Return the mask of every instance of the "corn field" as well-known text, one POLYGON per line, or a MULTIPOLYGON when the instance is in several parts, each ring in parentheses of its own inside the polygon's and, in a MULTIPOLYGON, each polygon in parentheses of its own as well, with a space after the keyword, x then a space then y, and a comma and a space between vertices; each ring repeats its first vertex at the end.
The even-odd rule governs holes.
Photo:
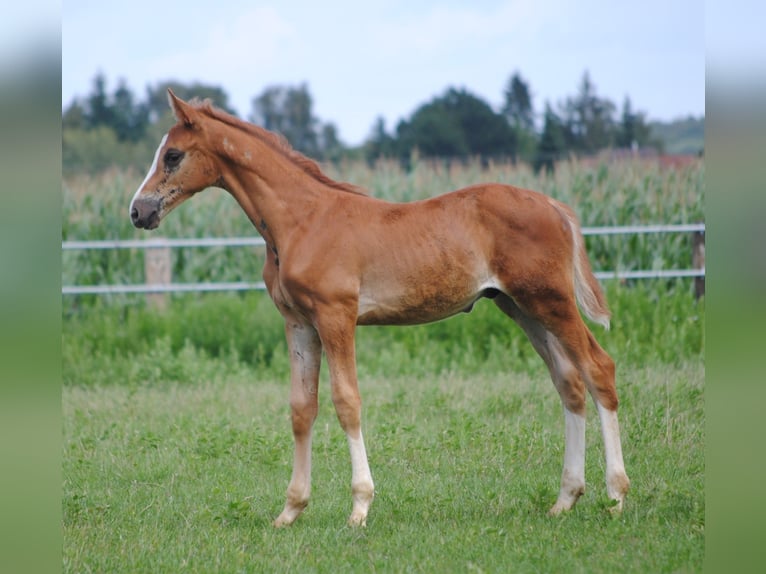
MULTIPOLYGON (((371 167, 360 161, 327 166, 326 171, 331 177, 365 187, 372 196, 399 202, 418 200, 480 182, 499 182, 537 190, 571 205, 579 215, 583 226, 603 226, 695 223, 704 221, 704 164, 701 160, 685 167, 672 169, 646 162, 603 163, 594 166, 571 162, 560 164, 554 174, 535 175, 529 167, 507 163, 482 165, 479 161, 446 163, 415 161, 408 172, 393 161, 382 161, 371 167)), ((97 175, 80 174, 63 180, 62 240, 147 239, 153 235, 132 228, 128 216, 128 205, 144 174, 113 169, 97 175)), ((591 236, 585 239, 594 270, 685 269, 692 267, 692 234, 652 234, 644 235, 591 236)), ((257 232, 231 196, 221 189, 210 189, 198 195, 175 211, 163 224, 160 232, 165 238, 255 236, 257 232)), ((173 251, 172 274, 174 282, 260 281, 264 254, 262 248, 177 248, 173 251)), ((143 283, 144 271, 143 251, 135 249, 89 251, 69 251, 62 254, 62 285, 80 285, 143 283)), ((78 297, 80 303, 90 299, 78 297)))

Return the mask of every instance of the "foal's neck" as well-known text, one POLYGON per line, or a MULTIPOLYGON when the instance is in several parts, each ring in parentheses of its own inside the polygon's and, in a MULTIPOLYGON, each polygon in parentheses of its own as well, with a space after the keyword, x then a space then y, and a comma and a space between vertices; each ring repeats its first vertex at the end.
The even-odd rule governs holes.
POLYGON ((222 185, 237 201, 267 243, 275 252, 290 232, 298 227, 324 198, 328 199, 334 195, 330 189, 300 168, 288 157, 257 136, 235 130, 223 130, 217 138, 217 151, 221 159, 222 185))

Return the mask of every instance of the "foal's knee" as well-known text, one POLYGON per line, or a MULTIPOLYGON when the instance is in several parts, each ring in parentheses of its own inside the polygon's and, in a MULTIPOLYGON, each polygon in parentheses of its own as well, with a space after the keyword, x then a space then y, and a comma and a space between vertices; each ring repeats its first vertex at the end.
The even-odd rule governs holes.
POLYGON ((565 408, 569 411, 576 414, 583 414, 585 411, 585 386, 577 371, 571 371, 554 382, 565 408))
POLYGON ((619 402, 616 389, 615 380, 615 364, 613 359, 592 339, 592 353, 593 365, 591 375, 591 393, 596 401, 608 410, 615 411, 618 409, 619 402))
POLYGON ((299 398, 295 397, 290 400, 292 426, 294 434, 299 435, 307 434, 311 429, 316 418, 318 410, 318 405, 316 400, 312 398, 307 400, 303 398, 299 398))
POLYGON ((604 373, 603 378, 607 383, 604 390, 600 392, 600 398, 603 405, 608 409, 615 411, 617 410, 619 402, 616 389, 615 378, 615 364, 612 358, 604 352, 604 357, 602 363, 602 369, 604 373))

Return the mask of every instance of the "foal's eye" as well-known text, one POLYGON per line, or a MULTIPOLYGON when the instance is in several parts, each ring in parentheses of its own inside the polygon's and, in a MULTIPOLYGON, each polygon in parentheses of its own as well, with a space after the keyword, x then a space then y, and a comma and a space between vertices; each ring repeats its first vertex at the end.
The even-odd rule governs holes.
POLYGON ((170 149, 165 152, 164 161, 167 167, 176 167, 184 156, 184 152, 176 149, 170 149))

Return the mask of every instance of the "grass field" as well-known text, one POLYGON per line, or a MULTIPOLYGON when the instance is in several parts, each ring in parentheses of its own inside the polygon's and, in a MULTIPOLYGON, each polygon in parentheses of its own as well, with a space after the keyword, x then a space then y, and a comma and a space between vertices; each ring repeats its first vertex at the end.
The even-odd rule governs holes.
POLYGON ((263 381, 250 369, 217 377, 211 364, 191 382, 143 387, 64 387, 64 570, 72 572, 700 572, 704 550, 704 463, 703 368, 692 363, 671 367, 619 370, 625 462, 633 483, 623 515, 614 519, 607 510, 600 433, 592 404, 588 416, 587 491, 573 511, 555 519, 545 514, 557 495, 563 452, 563 419, 557 395, 544 372, 491 377, 376 378, 362 381, 364 427, 377 493, 366 529, 351 529, 344 524, 350 509, 350 466, 346 442, 334 416, 326 381, 320 391, 321 410, 315 429, 312 503, 295 526, 277 531, 269 524, 280 512, 292 462, 286 381, 263 381))
MULTIPOLYGON (((320 414, 315 428, 312 500, 306 513, 290 529, 276 530, 270 525, 282 507, 293 460, 288 401, 288 364, 281 318, 263 293, 173 295, 165 312, 155 311, 142 296, 68 297, 62 303, 63 501, 63 567, 66 572, 693 572, 702 570, 705 534, 704 458, 705 298, 695 301, 690 279, 605 283, 613 315, 611 332, 594 329, 594 334, 616 361, 625 464, 632 483, 623 515, 613 518, 605 491, 603 453, 595 409, 589 404, 586 468, 587 491, 573 511, 553 519, 545 514, 557 496, 564 449, 562 408, 544 367, 519 328, 484 300, 469 314, 426 326, 358 329, 357 345, 364 432, 377 494, 365 530, 345 526, 351 506, 349 453, 330 402, 326 364, 320 380, 320 414)), ((591 168, 566 163, 552 176, 535 177, 525 166, 416 164, 410 173, 385 162, 372 169, 359 163, 332 167, 329 175, 367 187, 376 196, 394 200, 417 199, 480 181, 499 181, 537 189, 572 204, 585 225, 704 222, 704 163, 676 171, 632 163, 591 168)), ((69 177, 63 187, 63 239, 148 238, 132 229, 125 211, 142 173, 112 172, 103 175, 69 177)), ((595 269, 689 268, 691 257, 690 235, 588 238, 588 250, 595 269)), ((178 209, 163 223, 162 234, 171 237, 255 235, 254 230, 233 200, 221 191, 209 191, 178 209)), ((174 282, 259 280, 262 258, 249 249, 211 249, 174 252, 174 282)), ((62 284, 142 283, 144 258, 138 250, 63 253, 62 284)))

